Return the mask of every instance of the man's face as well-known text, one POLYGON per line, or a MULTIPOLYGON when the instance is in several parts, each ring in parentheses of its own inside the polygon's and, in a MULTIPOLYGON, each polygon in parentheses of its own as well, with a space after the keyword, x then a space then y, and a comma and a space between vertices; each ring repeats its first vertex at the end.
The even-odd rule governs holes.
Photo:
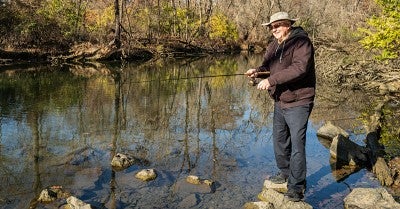
POLYGON ((290 22, 283 20, 285 21, 279 21, 271 23, 271 25, 269 25, 269 29, 270 29, 273 35, 276 39, 281 40, 289 33, 290 26, 290 22))

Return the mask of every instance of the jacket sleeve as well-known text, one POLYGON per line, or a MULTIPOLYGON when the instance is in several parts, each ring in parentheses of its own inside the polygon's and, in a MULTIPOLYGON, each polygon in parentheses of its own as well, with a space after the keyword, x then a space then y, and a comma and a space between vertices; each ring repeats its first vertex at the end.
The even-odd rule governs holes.
POLYGON ((269 77, 268 80, 271 86, 274 86, 280 84, 285 84, 293 82, 305 76, 306 75, 310 65, 312 64, 313 56, 314 56, 312 42, 307 38, 300 38, 295 44, 293 52, 292 61, 290 65, 286 68, 282 70, 277 72, 269 77))
POLYGON ((276 44, 276 41, 273 41, 275 42, 271 42, 267 47, 265 55, 264 53, 264 58, 262 64, 257 68, 257 72, 262 72, 269 71, 269 67, 268 69, 269 63, 274 54, 274 50, 273 49, 276 44))

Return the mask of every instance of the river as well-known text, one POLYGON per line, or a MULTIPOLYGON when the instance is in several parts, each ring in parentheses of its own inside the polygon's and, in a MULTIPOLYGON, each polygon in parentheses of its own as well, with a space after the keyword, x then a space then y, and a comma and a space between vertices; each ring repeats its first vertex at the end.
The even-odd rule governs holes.
MULTIPOLYGON (((35 201, 40 192, 48 186, 61 186, 73 195, 97 208, 241 208, 246 202, 257 201, 257 196, 262 190, 264 180, 277 172, 272 147, 271 135, 273 103, 265 92, 256 90, 242 74, 249 68, 260 64, 262 57, 258 55, 242 55, 158 61, 153 63, 87 63, 83 65, 68 65, 58 66, 36 65, 25 67, 18 66, 0 70, 0 208, 59 208, 58 204, 42 204, 35 201), (216 189, 212 192, 191 190, 180 186, 188 174, 215 181, 216 189), (112 171, 110 163, 115 153, 124 153, 142 159, 142 163, 135 164, 123 171, 112 171), (149 182, 143 182, 135 178, 136 172, 149 168, 155 169, 159 177, 149 182)), ((307 188, 304 200, 315 208, 343 208, 343 199, 355 187, 379 187, 379 183, 368 170, 361 168, 349 174, 339 174, 330 160, 329 143, 316 136, 317 129, 329 120, 349 131, 351 140, 362 145, 365 134, 358 117, 370 105, 362 92, 340 89, 333 90, 319 78, 315 106, 308 125, 307 140, 307 188)))

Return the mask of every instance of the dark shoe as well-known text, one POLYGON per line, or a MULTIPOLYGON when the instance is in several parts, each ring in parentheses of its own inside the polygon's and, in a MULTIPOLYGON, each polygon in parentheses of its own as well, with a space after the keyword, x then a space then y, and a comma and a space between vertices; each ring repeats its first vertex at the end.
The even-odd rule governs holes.
POLYGON ((281 173, 280 173, 276 175, 271 177, 269 180, 273 183, 276 184, 282 184, 287 182, 287 179, 288 177, 281 173))
POLYGON ((296 202, 301 201, 304 197, 303 193, 301 192, 297 192, 292 190, 288 190, 284 195, 284 197, 288 199, 290 201, 296 202))

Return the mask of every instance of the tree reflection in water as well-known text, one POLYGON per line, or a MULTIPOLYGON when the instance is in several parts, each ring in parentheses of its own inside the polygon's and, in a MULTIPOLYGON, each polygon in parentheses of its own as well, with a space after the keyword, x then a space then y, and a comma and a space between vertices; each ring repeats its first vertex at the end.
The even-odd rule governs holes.
MULTIPOLYGON (((46 66, 34 68, 28 71, 1 72, 0 77, 0 138, 0 179, 11 180, 1 186, 0 206, 22 208, 41 206, 35 203, 36 197, 45 186, 60 185, 79 198, 99 208, 174 208, 191 205, 195 208, 237 208, 250 201, 255 201, 265 178, 276 172, 271 139, 271 119, 272 103, 266 92, 261 92, 248 85, 246 77, 237 75, 261 62, 262 56, 246 56, 217 57, 194 60, 176 60, 172 62, 160 62, 149 64, 125 63, 115 66, 100 64, 85 70, 82 66, 49 70, 46 66), (177 190, 177 185, 188 175, 195 175, 216 181, 218 186, 213 193, 202 192, 194 194, 196 201, 190 202, 191 192, 177 190), (118 151, 135 157, 140 162, 122 171, 113 171, 109 162, 118 151), (154 168, 158 174, 158 179, 148 182, 142 182, 134 178, 135 173, 144 168, 154 168)), ((355 92, 328 96, 320 92, 330 87, 319 86, 319 94, 309 127, 307 146, 308 173, 306 199, 315 208, 336 208, 348 192, 348 188, 366 184, 374 186, 376 182, 371 179, 367 171, 362 170, 339 182, 333 178, 329 161, 329 150, 319 143, 315 131, 328 119, 341 120, 342 124, 353 125, 362 105, 369 105, 355 92), (334 98, 341 98, 337 101, 330 101, 334 98), (350 102, 357 99, 356 105, 350 102)), ((353 134, 355 141, 364 136, 353 134)))

